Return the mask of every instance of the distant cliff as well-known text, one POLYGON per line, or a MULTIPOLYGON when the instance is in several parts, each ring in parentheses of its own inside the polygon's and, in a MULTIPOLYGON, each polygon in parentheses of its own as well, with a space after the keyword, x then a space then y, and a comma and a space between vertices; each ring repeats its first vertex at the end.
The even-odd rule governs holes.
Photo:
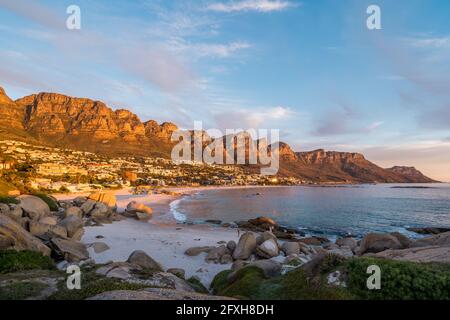
MULTIPOLYGON (((83 98, 76 98, 54 93, 43 93, 35 94, 12 101, 0 86, 0 137, 23 140, 61 147, 65 147, 109 155, 120 156, 131 155, 169 157, 173 144, 170 140, 171 134, 179 128, 173 123, 159 123, 152 120, 143 123, 137 115, 125 109, 113 110, 102 102, 83 98)), ((294 152, 288 144, 281 142, 279 147, 281 160, 279 175, 297 177, 306 181, 343 183, 376 182, 435 182, 414 168, 398 167, 383 169, 365 159, 362 154, 319 150, 307 152, 294 152)))

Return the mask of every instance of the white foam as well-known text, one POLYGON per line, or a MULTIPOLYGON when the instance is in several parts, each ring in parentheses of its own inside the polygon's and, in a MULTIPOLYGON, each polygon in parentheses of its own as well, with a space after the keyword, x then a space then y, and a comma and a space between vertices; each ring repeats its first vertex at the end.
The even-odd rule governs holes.
POLYGON ((177 199, 177 200, 172 201, 169 206, 170 207, 170 211, 174 218, 179 222, 185 222, 187 219, 186 215, 185 215, 177 210, 181 199, 177 199))

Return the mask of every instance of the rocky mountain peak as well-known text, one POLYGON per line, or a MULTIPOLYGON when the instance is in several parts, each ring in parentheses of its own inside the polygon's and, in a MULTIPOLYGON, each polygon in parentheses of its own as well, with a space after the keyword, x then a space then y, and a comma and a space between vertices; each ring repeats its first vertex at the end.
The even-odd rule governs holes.
POLYGON ((12 104, 14 103, 7 95, 4 89, 0 85, 0 104, 12 104))

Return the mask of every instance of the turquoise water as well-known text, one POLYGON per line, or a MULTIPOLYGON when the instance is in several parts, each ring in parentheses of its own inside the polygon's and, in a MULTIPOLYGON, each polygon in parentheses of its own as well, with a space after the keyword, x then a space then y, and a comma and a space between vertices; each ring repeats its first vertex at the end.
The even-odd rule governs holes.
POLYGON ((399 231, 414 237, 414 234, 406 231, 406 227, 420 227, 431 226, 450 227, 450 184, 404 185, 383 184, 377 185, 342 186, 336 187, 291 187, 232 189, 220 189, 203 191, 180 200, 171 207, 178 219, 199 223, 209 219, 221 220, 227 222, 246 220, 260 216, 270 216, 283 225, 296 228, 310 234, 333 236, 349 234, 361 236, 369 232, 388 232, 399 231))

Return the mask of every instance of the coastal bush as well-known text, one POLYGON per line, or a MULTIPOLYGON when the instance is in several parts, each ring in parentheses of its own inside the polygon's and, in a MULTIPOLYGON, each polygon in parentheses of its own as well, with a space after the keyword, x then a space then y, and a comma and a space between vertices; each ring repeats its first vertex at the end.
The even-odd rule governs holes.
POLYGON ((43 290, 47 288, 47 285, 43 283, 35 281, 25 281, 23 282, 16 282, 11 284, 5 285, 0 286, 0 300, 22 300, 39 295, 43 290))
POLYGON ((228 276, 234 271, 228 270, 224 270, 216 275, 213 280, 210 286, 211 291, 212 289, 213 294, 217 294, 223 290, 227 286, 228 282, 228 276))
POLYGON ((436 264, 426 264, 371 258, 353 258, 348 261, 345 266, 348 276, 348 290, 355 295, 362 299, 389 300, 446 300, 450 299, 450 265, 436 264), (376 265, 380 267, 381 271, 381 290, 368 290, 366 283, 368 275, 367 268, 371 265, 376 265))
POLYGON ((246 267, 238 271, 230 280, 229 277, 231 271, 224 271, 218 274, 213 281, 211 286, 214 294, 238 298, 258 300, 260 299, 279 300, 307 300, 311 299, 318 300, 334 300, 351 299, 353 296, 341 288, 329 287, 318 277, 312 279, 308 279, 304 271, 299 268, 281 276, 269 279, 264 276, 264 272, 260 269, 256 267, 246 267))
POLYGON ((0 203, 11 204, 18 204, 19 202, 16 198, 8 196, 1 196, 0 194, 0 203))
POLYGON ((38 197, 44 201, 45 202, 46 202, 49 207, 51 211, 58 211, 59 206, 58 205, 57 200, 52 197, 47 195, 43 193, 34 192, 32 195, 38 197))
POLYGON ((45 256, 38 252, 30 251, 24 251, 4 250, 0 252, 0 274, 10 273, 19 271, 39 269, 44 270, 50 270, 55 269, 54 263, 49 257, 45 256))
POLYGON ((209 292, 208 290, 201 282, 197 277, 190 277, 187 281, 192 288, 197 292, 199 293, 208 294, 209 292))
POLYGON ((306 276, 305 272, 301 269, 296 269, 286 274, 279 279, 272 280, 278 285, 278 288, 272 291, 273 299, 292 300, 341 300, 354 298, 345 289, 336 287, 331 287, 325 284, 323 279, 317 277, 310 279, 306 276))
POLYGON ((227 276, 224 272, 213 284, 216 286, 214 291, 217 291, 218 295, 220 295, 238 298, 247 299, 258 299, 260 296, 260 292, 259 292, 261 284, 266 278, 262 269, 253 266, 249 266, 241 269, 237 271, 232 277, 232 279, 229 279, 229 273, 227 276))

